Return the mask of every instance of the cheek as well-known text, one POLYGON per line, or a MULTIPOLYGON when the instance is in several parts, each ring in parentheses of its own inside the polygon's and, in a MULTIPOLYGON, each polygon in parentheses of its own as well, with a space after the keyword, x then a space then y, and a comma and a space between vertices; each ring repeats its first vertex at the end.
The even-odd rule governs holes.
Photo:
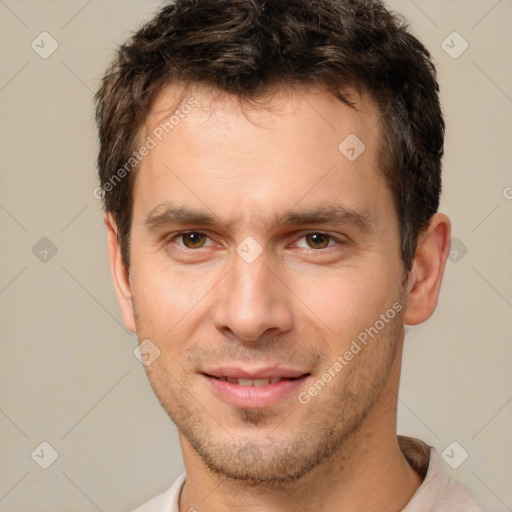
POLYGON ((169 343, 172 338, 177 336, 184 337, 189 335, 193 328, 199 321, 198 315, 204 314, 204 308, 210 294, 219 278, 215 270, 193 268, 185 269, 181 268, 177 265, 173 265, 159 257, 136 255, 133 260, 133 266, 136 270, 131 277, 131 281, 134 300, 136 307, 139 338, 142 334, 169 343))
POLYGON ((345 340, 356 335, 370 325, 374 324, 399 298, 399 288, 396 280, 391 279, 393 272, 371 273, 363 269, 345 268, 315 276, 301 275, 296 277, 290 284, 290 289, 294 291, 299 299, 299 310, 304 310, 305 315, 309 318, 316 319, 315 323, 320 325, 328 337, 339 336, 345 340))

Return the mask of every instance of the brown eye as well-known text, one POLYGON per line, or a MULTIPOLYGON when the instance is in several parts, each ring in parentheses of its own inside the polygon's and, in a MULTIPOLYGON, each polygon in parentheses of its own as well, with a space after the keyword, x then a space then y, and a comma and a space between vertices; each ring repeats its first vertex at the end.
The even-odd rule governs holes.
POLYGON ((197 232, 190 232, 188 233, 183 233, 181 236, 182 241, 184 246, 190 249, 200 248, 204 246, 207 237, 203 233, 197 232))
POLYGON ((308 246, 314 249, 322 249, 328 246, 329 242, 331 238, 330 236, 322 233, 311 233, 305 236, 308 246))

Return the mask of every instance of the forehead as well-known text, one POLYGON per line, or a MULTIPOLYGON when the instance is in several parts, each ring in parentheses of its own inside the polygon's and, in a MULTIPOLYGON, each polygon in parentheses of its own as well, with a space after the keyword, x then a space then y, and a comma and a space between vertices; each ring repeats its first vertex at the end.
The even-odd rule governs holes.
POLYGON ((134 204, 147 215, 160 205, 188 206, 192 203, 225 218, 226 223, 244 219, 254 223, 266 217, 274 219, 299 203, 309 210, 323 202, 333 206, 340 200, 350 209, 368 213, 390 198, 378 167, 380 131, 377 109, 369 97, 352 91, 347 91, 355 108, 349 107, 323 88, 277 88, 257 100, 247 101, 211 88, 196 85, 188 86, 169 85, 163 88, 155 99, 141 134, 141 143, 151 137, 155 145, 140 164, 136 174, 134 204))
POLYGON ((203 122, 205 126, 220 126, 221 123, 232 122, 242 114, 250 122, 270 129, 279 127, 279 118, 317 117, 323 120, 326 126, 335 132, 339 130, 340 107, 344 109, 343 116, 356 124, 370 124, 373 130, 378 130, 379 120, 378 110, 370 95, 362 91, 357 91, 353 88, 344 90, 343 95, 354 107, 349 107, 343 103, 329 91, 320 85, 311 86, 301 85, 295 87, 276 85, 257 97, 240 97, 226 93, 206 84, 194 83, 185 84, 173 83, 163 87, 155 97, 143 127, 142 133, 150 133, 171 120, 174 114, 184 119, 182 110, 189 111, 187 103, 194 102, 194 118, 203 122))

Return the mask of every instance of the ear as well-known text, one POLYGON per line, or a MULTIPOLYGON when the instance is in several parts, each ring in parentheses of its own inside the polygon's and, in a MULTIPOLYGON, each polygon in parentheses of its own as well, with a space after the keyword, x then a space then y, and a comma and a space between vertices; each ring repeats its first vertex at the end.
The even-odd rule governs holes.
POLYGON ((117 227, 111 214, 107 214, 104 219, 105 224, 107 228, 109 259, 110 269, 118 301, 126 328, 136 334, 136 327, 134 314, 130 281, 128 272, 122 260, 121 250, 117 234, 117 227))
POLYGON ((404 324, 409 325, 416 325, 425 321, 432 315, 437 305, 439 293, 450 248, 451 224, 449 219, 446 215, 437 213, 433 215, 426 230, 420 235, 411 271, 409 272, 408 295, 407 305, 404 316, 404 324))

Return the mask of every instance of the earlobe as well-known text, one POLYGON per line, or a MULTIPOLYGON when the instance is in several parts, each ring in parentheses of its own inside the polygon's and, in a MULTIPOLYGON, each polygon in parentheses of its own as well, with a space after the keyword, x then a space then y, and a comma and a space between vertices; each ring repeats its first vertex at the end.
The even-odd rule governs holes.
POLYGON ((428 226, 424 232, 419 238, 417 248, 409 278, 408 296, 404 319, 405 325, 416 325, 425 321, 432 315, 436 307, 443 277, 450 246, 451 223, 446 215, 437 213, 432 217, 428 226))
POLYGON ((129 275, 122 259, 120 246, 117 233, 117 226, 112 216, 109 212, 104 219, 107 229, 109 260, 110 270, 119 304, 125 325, 127 329, 134 333, 136 332, 136 327, 133 308, 132 295, 129 275))

